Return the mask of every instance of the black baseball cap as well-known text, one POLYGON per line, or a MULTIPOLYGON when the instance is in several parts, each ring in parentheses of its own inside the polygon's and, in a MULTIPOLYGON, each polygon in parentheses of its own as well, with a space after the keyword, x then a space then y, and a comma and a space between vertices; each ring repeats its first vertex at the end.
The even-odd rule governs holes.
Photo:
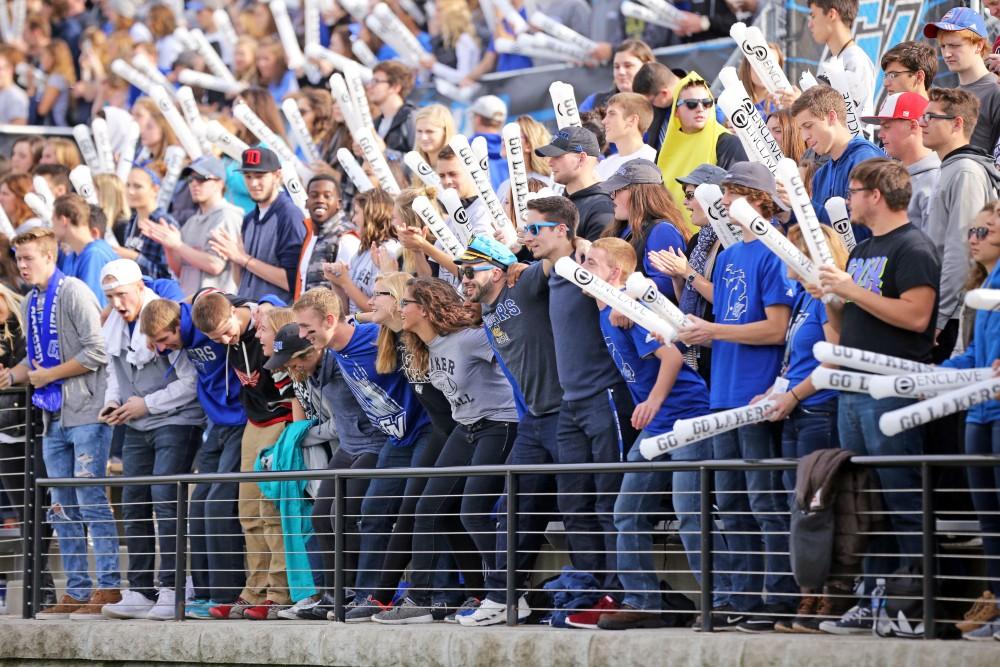
POLYGON ((299 327, 297 323, 290 323, 281 328, 276 334, 271 357, 264 365, 265 369, 272 371, 283 368, 292 359, 309 350, 312 346, 307 340, 299 336, 299 327))
POLYGON ((557 157, 569 153, 584 153, 593 157, 599 157, 601 153, 597 139, 593 132, 582 127, 572 126, 559 130, 549 144, 535 149, 535 154, 542 157, 557 157))
POLYGON ((278 171, 281 169, 280 161, 275 153, 269 149, 261 146, 254 146, 243 151, 240 171, 244 173, 270 173, 278 171))
POLYGON ((609 193, 613 193, 630 185, 639 184, 648 184, 659 185, 663 184, 662 172, 656 164, 648 160, 639 158, 623 163, 616 172, 602 183, 602 188, 609 193))

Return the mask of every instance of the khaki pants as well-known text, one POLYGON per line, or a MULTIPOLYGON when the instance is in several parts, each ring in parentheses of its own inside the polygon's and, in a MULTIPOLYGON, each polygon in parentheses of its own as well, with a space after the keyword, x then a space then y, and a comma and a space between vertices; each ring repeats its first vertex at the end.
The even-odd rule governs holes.
MULTIPOLYGON (((248 577, 241 595, 246 601, 260 605, 265 599, 284 605, 291 604, 288 590, 282 528, 279 511, 273 502, 263 497, 257 483, 240 483, 238 505, 240 521, 245 537, 248 577)), ((258 452, 274 444, 284 429, 285 423, 262 427, 248 423, 243 434, 241 446, 241 471, 252 471, 258 452)))

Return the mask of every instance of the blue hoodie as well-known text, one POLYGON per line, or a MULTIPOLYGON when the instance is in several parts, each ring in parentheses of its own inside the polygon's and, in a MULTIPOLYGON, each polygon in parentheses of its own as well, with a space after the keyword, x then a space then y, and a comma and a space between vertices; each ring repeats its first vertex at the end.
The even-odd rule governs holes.
POLYGON ((470 143, 477 137, 484 137, 487 143, 490 179, 493 188, 499 195, 499 189, 502 184, 509 180, 509 170, 506 158, 501 155, 502 137, 498 134, 477 133, 470 138, 470 143))
MULTIPOLYGON (((840 196, 847 200, 849 199, 849 174, 856 165, 868 159, 886 157, 882 150, 866 139, 857 136, 850 141, 841 157, 836 160, 831 159, 820 167, 812 178, 812 204, 821 223, 829 225, 830 221, 825 209, 825 203, 829 198, 840 196)), ((859 243, 872 235, 867 227, 852 224, 855 239, 859 243)))
POLYGON ((197 394, 201 405, 207 417, 213 425, 224 426, 237 426, 245 424, 247 420, 245 412, 240 401, 240 384, 232 367, 226 367, 226 347, 212 341, 193 325, 190 304, 180 303, 181 313, 180 332, 182 345, 190 360, 197 370, 197 394), (227 383, 226 373, 231 374, 227 383))

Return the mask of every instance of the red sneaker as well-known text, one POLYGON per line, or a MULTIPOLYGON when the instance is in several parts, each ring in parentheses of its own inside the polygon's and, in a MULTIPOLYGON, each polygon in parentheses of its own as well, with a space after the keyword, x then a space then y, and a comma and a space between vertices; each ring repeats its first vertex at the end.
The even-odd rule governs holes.
POLYGON ((265 600, 262 604, 249 607, 245 610, 243 615, 246 619, 259 621, 264 620, 278 620, 278 612, 289 607, 286 605, 282 605, 271 600, 265 600))
POLYGON ((212 617, 218 619, 236 619, 243 618, 245 611, 253 606, 251 603, 239 596, 233 604, 221 604, 210 608, 209 612, 212 617))
POLYGON ((620 604, 607 594, 599 600, 591 609, 567 616, 566 624, 573 627, 587 629, 597 629, 599 620, 602 614, 616 611, 620 608, 620 604))

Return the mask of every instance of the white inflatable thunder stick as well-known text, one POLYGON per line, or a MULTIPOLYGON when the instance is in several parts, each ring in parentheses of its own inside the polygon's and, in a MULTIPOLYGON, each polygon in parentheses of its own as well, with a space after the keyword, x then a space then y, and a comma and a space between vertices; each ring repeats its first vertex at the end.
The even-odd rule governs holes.
POLYGON ((834 344, 824 341, 818 341, 813 348, 814 357, 820 362, 867 372, 885 375, 902 375, 914 373, 924 373, 935 372, 935 366, 879 353, 834 344))

